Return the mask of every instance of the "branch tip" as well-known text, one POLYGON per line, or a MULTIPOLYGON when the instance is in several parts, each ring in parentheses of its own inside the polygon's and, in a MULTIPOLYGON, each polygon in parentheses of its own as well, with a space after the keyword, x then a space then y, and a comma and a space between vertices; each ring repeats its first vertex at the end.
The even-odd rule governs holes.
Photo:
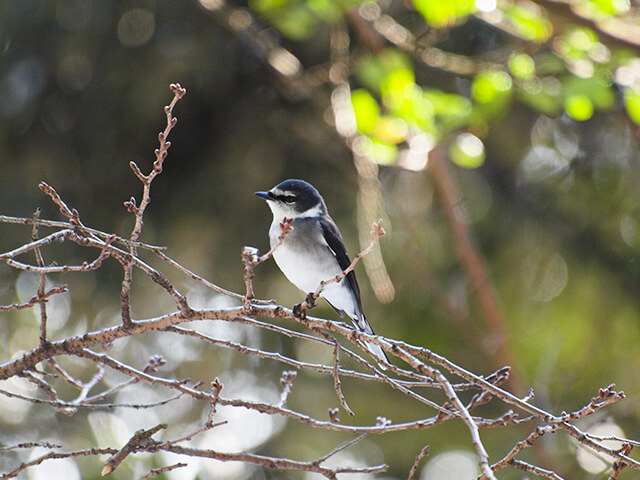
POLYGON ((186 93, 186 89, 182 87, 179 83, 173 83, 169 85, 170 89, 178 99, 181 99, 186 93))

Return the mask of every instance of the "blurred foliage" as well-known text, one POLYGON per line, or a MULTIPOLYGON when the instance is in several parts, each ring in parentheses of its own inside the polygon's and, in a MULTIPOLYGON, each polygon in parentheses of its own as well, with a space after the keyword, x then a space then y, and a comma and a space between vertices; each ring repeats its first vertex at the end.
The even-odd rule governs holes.
MULTIPOLYGON (((562 2, 433 0, 367 2, 315 0, 257 0, 227 4, 218 0, 151 2, 5 0, 0 5, 0 159, 2 165, 0 214, 29 217, 38 205, 47 219, 60 216, 36 187, 41 179, 52 185, 89 225, 126 236, 133 223, 121 204, 141 191, 127 164, 131 159, 150 169, 171 81, 181 83, 189 91, 174 113, 179 118, 165 170, 154 184, 142 240, 169 246, 169 253, 183 265, 232 290, 242 290, 241 245, 250 244, 266 250, 270 213, 252 194, 293 176, 309 180, 322 192, 352 254, 357 250, 356 209, 359 183, 351 154, 329 117, 331 83, 324 73, 335 58, 331 39, 348 32, 349 82, 359 150, 376 166, 390 235, 382 243, 382 252, 398 295, 391 304, 379 304, 371 292, 363 269, 358 267, 367 315, 378 333, 425 346, 481 374, 496 369, 491 336, 480 315, 422 160, 412 161, 411 150, 447 145, 465 211, 502 303, 515 372, 522 384, 535 387, 537 403, 556 412, 581 407, 603 386, 615 382, 630 399, 605 413, 631 438, 640 438, 640 384, 635 366, 640 364, 640 163, 640 45, 621 29, 616 36, 599 27, 601 21, 630 23, 639 28, 638 1, 586 0, 555 8, 562 2), (266 43, 284 46, 300 60, 302 71, 287 78, 276 73, 266 43), (365 31, 394 40, 373 49, 365 31)), ((146 338, 113 351, 140 367, 157 350, 178 366, 175 375, 276 390, 281 366, 224 351, 146 338)), ((120 269, 108 262, 94 274, 58 276, 50 281, 71 284, 72 303, 59 305, 59 321, 51 324, 52 337, 60 338, 117 323, 120 269)), ((44 439, 79 448, 99 439, 113 445, 123 439, 105 435, 104 418, 85 412, 68 419, 52 417, 50 409, 19 405, 0 398, 0 442, 44 439)), ((408 467, 425 443, 431 443, 431 457, 455 449, 472 450, 465 428, 449 424, 401 438, 392 435, 370 439, 351 450, 368 462, 385 461, 392 466, 387 478, 406 478, 408 467)), ((310 457, 323 455, 336 444, 335 434, 309 440, 306 429, 289 423, 274 429, 269 440, 246 445, 259 453, 310 457)), ((398 421, 423 409, 419 404, 396 406, 386 388, 344 380, 345 395, 361 419, 384 415, 398 421)), ((1 314, 0 361, 36 345, 38 324, 33 312, 1 314)), ((336 402, 329 380, 307 373, 297 378, 290 401, 320 417, 336 402)), ((569 479, 607 478, 581 469, 572 446, 561 436, 550 438, 535 455, 544 459, 557 451, 552 467, 569 479)), ((257 271, 256 293, 290 305, 302 299, 270 262, 257 271)), ((218 325, 223 334, 304 359, 327 359, 292 342, 246 330, 229 333, 218 325)), ((174 306, 143 278, 136 278, 133 301, 135 318, 160 314, 174 306)), ((0 304, 23 301, 33 295, 33 281, 6 267, 0 269, 0 304)), ((522 437, 518 430, 482 432, 490 450, 504 452, 522 437)), ((77 263, 87 259, 84 251, 58 244, 45 253, 45 260, 77 263)), ((201 292, 184 277, 170 272, 170 279, 204 307, 225 304, 201 292)), ((29 230, 1 224, 0 247, 4 252, 29 239, 29 230)), ((291 478, 254 470, 212 473, 198 463, 202 478, 291 478)), ((134 459, 118 479, 144 474, 150 459, 134 459)), ((82 460, 82 478, 97 478, 98 460, 82 460)), ((173 423, 192 421, 203 412, 186 408, 173 423)), ((158 419, 134 418, 124 421, 137 430, 158 419)), ((325 304, 316 313, 334 318, 325 304)), ((522 478, 511 470, 502 479, 522 478)))

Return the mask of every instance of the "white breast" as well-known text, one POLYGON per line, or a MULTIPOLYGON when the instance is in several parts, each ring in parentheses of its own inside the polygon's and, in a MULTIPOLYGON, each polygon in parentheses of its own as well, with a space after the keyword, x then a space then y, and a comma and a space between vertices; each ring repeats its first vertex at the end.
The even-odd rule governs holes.
MULTIPOLYGON (((293 224, 294 230, 287 235, 282 244, 275 251, 273 256, 277 265, 291 283, 306 294, 317 290, 321 282, 329 280, 340 274, 342 270, 319 231, 308 227, 309 223, 297 221, 293 224)), ((350 316, 356 315, 356 305, 354 296, 344 281, 327 285, 320 294, 324 298, 336 308, 344 311, 350 316)), ((270 229, 270 235, 271 245, 275 244, 281 232, 280 221, 274 221, 270 229)))

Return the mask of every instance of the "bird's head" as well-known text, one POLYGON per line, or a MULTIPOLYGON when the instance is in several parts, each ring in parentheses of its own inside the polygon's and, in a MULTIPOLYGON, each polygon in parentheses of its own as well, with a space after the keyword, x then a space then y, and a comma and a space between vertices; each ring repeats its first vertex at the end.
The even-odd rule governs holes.
POLYGON ((301 218, 318 216, 326 213, 326 206, 322 198, 317 189, 307 182, 295 179, 290 179, 282 182, 268 191, 255 192, 255 195, 267 201, 269 207, 273 213, 275 218, 301 218))

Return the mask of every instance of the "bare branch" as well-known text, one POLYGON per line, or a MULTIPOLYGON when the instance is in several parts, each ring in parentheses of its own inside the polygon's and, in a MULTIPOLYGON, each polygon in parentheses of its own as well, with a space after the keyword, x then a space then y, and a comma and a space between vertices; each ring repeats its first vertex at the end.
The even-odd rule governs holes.
POLYGON ((138 479, 139 480, 146 480, 153 477, 182 467, 186 467, 188 465, 185 463, 177 463, 172 465, 153 469, 149 472, 138 479))
POLYGON ((211 450, 202 450, 174 445, 162 446, 162 450, 184 455, 208 458, 212 458, 221 461, 239 461, 263 466, 269 468, 283 470, 304 471, 318 473, 330 479, 337 480, 337 473, 351 473, 372 474, 386 471, 388 467, 385 465, 378 465, 370 467, 357 468, 343 467, 334 468, 319 466, 316 461, 310 462, 303 462, 280 458, 270 457, 248 453, 224 453, 211 450))
POLYGON ((429 452, 429 445, 425 445, 416 457, 409 473, 408 479, 406 480, 413 480, 417 471, 417 469, 421 461, 429 452))
POLYGON ((28 302, 21 304, 13 304, 5 306, 0 306, 0 312, 4 311, 19 310, 30 308, 41 302, 46 302, 48 298, 54 295, 68 292, 69 290, 68 285, 62 285, 60 286, 51 288, 51 289, 45 292, 41 295, 37 295, 31 298, 28 302))
POLYGON ((60 445, 53 444, 49 442, 26 442, 18 444, 7 446, 0 446, 0 452, 8 452, 12 450, 24 449, 28 449, 36 447, 39 447, 51 449, 61 448, 60 445))
MULTIPOLYGON (((125 205, 129 211, 135 214, 135 223, 130 238, 131 242, 138 242, 143 226, 143 215, 151 199, 150 195, 151 185, 156 176, 162 172, 163 163, 166 158, 171 144, 167 139, 170 132, 177 123, 177 119, 172 116, 173 109, 178 101, 185 95, 186 90, 178 84, 171 84, 170 88, 174 95, 170 104, 164 108, 166 116, 166 128, 158 135, 160 146, 155 151, 156 159, 153 165, 153 170, 147 175, 143 175, 135 162, 129 162, 134 173, 143 184, 143 191, 141 203, 137 206, 133 197, 125 205)), ((130 295, 133 270, 133 262, 127 261, 123 264, 124 274, 120 297, 122 321, 127 328, 132 326, 130 295)), ((179 305, 182 310, 187 312, 189 308, 184 297, 179 305)), ((137 254, 136 244, 130 244, 130 252, 134 258, 137 254)))
MULTIPOLYGON (((167 121, 151 172, 145 175, 134 162, 129 166, 144 188, 140 204, 133 198, 125 204, 136 220, 129 240, 84 226, 77 211, 66 204, 54 188, 42 182, 40 186, 69 221, 61 222, 40 219, 37 211, 32 220, 0 216, 0 222, 34 226, 31 241, 0 256, 11 267, 40 273, 37 294, 26 303, 0 306, 0 311, 40 308, 40 340, 31 351, 17 354, 0 366, 0 381, 19 376, 37 387, 37 393, 26 395, 13 390, 9 382, 0 394, 71 415, 81 409, 112 410, 117 408, 154 409, 180 399, 196 402, 206 416, 175 437, 158 441, 151 437, 166 425, 137 431, 121 449, 97 448, 64 452, 53 451, 61 447, 48 442, 26 442, 0 448, 0 452, 45 448, 51 451, 18 466, 0 478, 12 478, 48 460, 94 455, 111 455, 102 472, 108 475, 130 455, 165 451, 187 457, 211 458, 221 461, 237 461, 273 469, 316 473, 335 480, 343 473, 372 474, 386 470, 387 465, 328 467, 327 460, 370 435, 428 428, 458 418, 465 423, 470 441, 480 457, 481 479, 495 479, 497 473, 507 467, 554 480, 563 480, 556 472, 517 458, 528 448, 536 444, 541 437, 563 431, 583 447, 614 458, 610 480, 616 480, 624 469, 640 470, 640 463, 629 456, 640 441, 585 433, 576 422, 626 398, 613 384, 599 390, 591 400, 575 411, 556 414, 535 404, 533 392, 513 394, 509 387, 510 367, 502 367, 491 374, 482 377, 431 351, 399 340, 358 332, 345 323, 300 315, 278 304, 254 298, 253 283, 255 266, 269 259, 292 229, 292 220, 285 219, 279 239, 269 251, 260 257, 257 250, 245 246, 242 257, 245 269, 245 295, 220 288, 177 263, 156 247, 139 243, 145 210, 150 202, 150 184, 162 170, 170 143, 166 140, 176 121, 171 112, 185 90, 172 84, 174 99, 165 109, 167 121), (281 372, 281 392, 278 399, 266 401, 221 395, 225 369, 210 375, 215 378, 207 391, 205 380, 184 378, 161 356, 153 354, 141 369, 111 344, 152 333, 156 335, 179 334, 202 346, 224 347, 249 358, 275 361, 292 369, 281 372), (184 444, 228 421, 216 421, 218 409, 223 407, 285 418, 304 428, 345 433, 352 437, 316 460, 306 461, 240 452, 231 453, 189 447, 184 444), (45 291, 46 273, 93 272, 110 256, 124 267, 120 306, 123 320, 120 324, 52 341, 47 339, 47 300, 53 295, 69 291, 66 285, 45 291), (417 401, 420 413, 400 423, 389 420, 387 411, 377 412, 375 422, 364 417, 348 425, 340 421, 338 408, 326 408, 329 418, 318 418, 298 408, 294 378, 303 370, 330 377, 340 404, 352 418, 356 412, 350 408, 342 390, 342 381, 348 377, 350 382, 376 382, 381 389, 387 387, 399 402, 417 401), (239 340, 231 341, 200 333, 196 322, 222 321, 327 350, 328 364, 307 362, 239 340), (194 311, 167 276, 138 257, 138 249, 152 250, 167 265, 218 292, 241 300, 243 305, 194 311), (132 273, 137 267, 175 301, 178 311, 138 321, 131 318, 130 303, 132 273), (45 264, 43 250, 56 241, 65 239, 100 252, 94 262, 78 265, 45 264), (497 462, 482 443, 481 428, 500 428, 519 424, 527 433, 497 462), (375 344, 399 360, 403 367, 392 365, 382 372, 376 363, 360 354, 368 343, 375 344), (169 393, 142 403, 126 402, 134 384, 150 385, 155 393, 168 389, 169 393), (496 417, 480 416, 478 407, 492 400, 500 410, 496 417), (59 357, 72 357, 83 369, 61 367, 59 357), (41 226, 59 229, 40 240, 37 236, 41 226), (34 251, 34 266, 15 257, 34 251), (618 441, 623 446, 610 447, 608 440, 618 441), (109 402, 116 393, 125 401, 109 402)), ((341 274, 322 283, 303 305, 311 306, 327 284, 342 281, 355 267, 356 263, 374 247, 384 232, 380 221, 375 224, 370 243, 341 274)), ((489 284, 481 285, 483 269, 471 251, 460 252, 467 269, 477 268, 475 280, 481 298, 491 293, 489 284)), ((181 462, 148 470, 143 480, 187 465, 181 462)), ((425 446, 415 458, 408 479, 414 479, 429 447, 425 446)), ((457 233, 460 250, 470 248, 468 232, 457 233)), ((479 300, 482 309, 493 316, 491 299, 479 300)), ((455 213, 455 205, 447 205, 447 214, 455 213)))
POLYGON ((334 388, 339 399, 340 403, 345 410, 352 418, 356 415, 352 410, 347 403, 341 388, 341 383, 339 375, 339 353, 340 349, 337 341, 335 342, 334 351, 333 375, 334 383, 334 388))
POLYGON ((156 441, 151 439, 151 436, 163 429, 167 429, 167 425, 163 424, 160 424, 148 430, 138 430, 130 439, 125 446, 107 460, 101 472, 102 476, 108 475, 118 467, 126 457, 135 451, 146 449, 156 444, 156 441))
POLYGON ((16 477, 21 472, 30 467, 42 464, 44 461, 49 460, 86 456, 91 456, 109 454, 113 454, 117 452, 117 449, 107 448, 87 448, 89 449, 79 450, 68 452, 50 452, 35 459, 21 464, 13 470, 0 476, 0 480, 4 480, 16 477))

